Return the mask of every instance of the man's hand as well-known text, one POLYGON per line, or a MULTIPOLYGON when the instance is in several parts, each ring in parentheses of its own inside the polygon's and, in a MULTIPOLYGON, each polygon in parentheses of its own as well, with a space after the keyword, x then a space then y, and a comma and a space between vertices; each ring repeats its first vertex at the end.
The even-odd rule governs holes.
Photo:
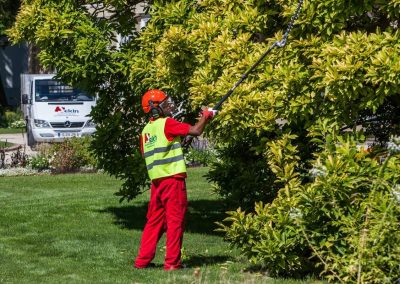
POLYGON ((205 126, 208 122, 208 121, 214 117, 217 111, 212 109, 213 108, 206 108, 208 107, 202 109, 200 120, 193 126, 191 126, 191 127, 188 134, 192 136, 200 136, 203 132, 205 126))
POLYGON ((211 108, 206 108, 202 110, 202 116, 206 118, 207 120, 211 119, 217 114, 217 110, 215 110, 211 108))

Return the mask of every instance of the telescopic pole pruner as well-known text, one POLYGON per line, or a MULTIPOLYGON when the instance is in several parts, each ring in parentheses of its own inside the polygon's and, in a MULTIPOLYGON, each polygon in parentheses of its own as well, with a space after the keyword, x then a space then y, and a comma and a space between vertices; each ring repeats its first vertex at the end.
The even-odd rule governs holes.
MULTIPOLYGON (((263 60, 276 46, 281 48, 286 45, 288 36, 293 27, 295 21, 298 19, 304 0, 299 0, 298 5, 295 12, 292 17, 284 34, 282 39, 273 43, 263 55, 249 68, 247 72, 242 75, 241 77, 234 85, 220 100, 212 109, 215 110, 219 110, 224 102, 227 100, 234 91, 248 76, 263 60)), ((183 143, 186 147, 192 143, 193 136, 187 136, 183 143)))
POLYGON ((304 0, 299 0, 298 5, 295 12, 291 18, 285 33, 284 34, 283 38, 279 41, 274 42, 248 70, 248 71, 241 76, 241 77, 234 85, 221 99, 213 108, 213 110, 219 110, 224 102, 227 100, 234 91, 248 76, 263 60, 275 47, 279 47, 281 48, 285 46, 286 45, 288 36, 293 27, 295 21, 298 19, 304 0))

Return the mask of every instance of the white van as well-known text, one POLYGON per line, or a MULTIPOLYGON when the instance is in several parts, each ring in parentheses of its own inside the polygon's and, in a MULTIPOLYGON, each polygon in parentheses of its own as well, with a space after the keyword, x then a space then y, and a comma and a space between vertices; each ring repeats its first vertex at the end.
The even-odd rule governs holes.
POLYGON ((77 89, 64 84, 54 78, 55 74, 21 74, 21 108, 24 114, 26 120, 28 145, 32 147, 38 142, 60 142, 69 137, 81 137, 91 135, 96 131, 95 125, 91 120, 89 116, 91 109, 95 106, 96 102, 95 98, 77 89))

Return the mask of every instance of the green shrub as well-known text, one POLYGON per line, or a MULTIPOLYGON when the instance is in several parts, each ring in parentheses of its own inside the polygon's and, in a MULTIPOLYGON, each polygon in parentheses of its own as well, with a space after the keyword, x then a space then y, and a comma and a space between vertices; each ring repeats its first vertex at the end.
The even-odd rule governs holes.
POLYGON ((69 142, 63 142, 59 144, 54 144, 53 149, 53 154, 50 159, 50 165, 53 172, 57 173, 61 173, 74 172, 79 170, 82 165, 81 161, 77 155, 75 150, 69 142))
POLYGON ((91 137, 84 137, 82 138, 75 138, 67 139, 61 143, 47 144, 46 143, 38 144, 37 149, 39 154, 31 159, 30 163, 33 169, 41 170, 50 168, 55 173, 60 173, 75 172, 80 170, 84 167, 91 169, 97 169, 97 163, 95 158, 90 149, 90 146, 92 139, 91 137))
POLYGON ((271 202, 275 196, 278 188, 274 183, 275 177, 269 168, 265 158, 261 155, 247 149, 250 149, 249 141, 243 141, 240 143, 233 143, 217 149, 217 160, 211 164, 209 173, 207 175, 208 180, 214 183, 215 190, 225 201, 230 208, 236 208, 240 206, 243 209, 249 209, 253 208, 256 201, 271 202), (234 153, 240 153, 240 155, 232 154, 234 153))
POLYGON ((400 204, 395 195, 395 191, 400 181, 400 163, 399 156, 388 156, 382 165, 373 155, 357 151, 357 144, 350 136, 346 139, 339 138, 338 143, 324 150, 317 158, 314 167, 320 169, 313 182, 309 184, 300 201, 299 208, 302 213, 300 221, 303 235, 322 269, 322 273, 330 280, 354 283, 394 283, 400 275, 399 261, 400 257, 400 236, 398 232, 400 221, 400 204))
POLYGON ((16 111, 10 110, 6 110, 2 116, 1 120, 0 121, 1 127, 14 127, 12 126, 13 124, 17 125, 17 129, 19 127, 23 127, 26 125, 20 126, 24 121, 23 114, 21 110, 14 110, 16 111))
POLYGON ((316 154, 314 163, 309 175, 310 181, 304 182, 297 171, 297 148, 291 145, 291 141, 295 137, 286 135, 283 139, 269 145, 270 167, 277 177, 277 183, 281 185, 277 198, 270 204, 257 203, 254 213, 247 214, 239 209, 234 212, 229 212, 230 217, 225 220, 229 225, 220 224, 231 244, 240 248, 252 263, 262 265, 273 275, 291 275, 302 274, 308 271, 319 272, 329 280, 350 283, 394 283, 400 274, 399 266, 400 252, 400 236, 398 232, 400 220, 400 205, 397 194, 400 180, 400 160, 398 156, 389 156, 382 165, 375 158, 373 153, 360 152, 357 148, 357 142, 353 137, 337 138, 328 135, 325 143, 320 153, 316 154))
POLYGON ((34 156, 30 159, 29 164, 31 165, 32 169, 35 169, 40 171, 42 170, 49 169, 50 167, 49 158, 47 155, 39 154, 35 156, 34 156))
MULTIPOLYGON (((303 273, 309 261, 308 256, 310 255, 308 250, 293 217, 297 212, 291 208, 296 208, 299 199, 292 194, 300 188, 299 175, 293 170, 296 168, 298 159, 297 152, 297 148, 291 145, 291 140, 294 136, 287 135, 277 142, 270 144, 269 158, 269 162, 271 169, 276 176, 276 183, 272 179, 264 186, 282 186, 282 182, 288 184, 281 188, 273 202, 269 204, 265 204, 261 202, 257 202, 253 213, 247 213, 240 208, 235 211, 229 212, 230 217, 226 218, 225 222, 231 223, 228 225, 220 224, 222 229, 226 234, 226 239, 234 246, 238 247, 251 263, 265 267, 271 275, 282 275, 291 276, 303 273), (285 151, 279 151, 282 147, 285 151)), ((240 167, 238 171, 243 170, 240 167)))
POLYGON ((26 121, 24 119, 21 119, 19 120, 14 121, 8 125, 10 126, 8 127, 13 128, 25 128, 26 126, 26 121))
POLYGON ((95 168, 98 166, 97 161, 92 151, 91 150, 91 145, 92 137, 86 136, 85 137, 79 138, 73 138, 68 140, 68 143, 70 143, 72 147, 75 151, 75 154, 78 156, 81 161, 82 166, 90 167, 95 168))

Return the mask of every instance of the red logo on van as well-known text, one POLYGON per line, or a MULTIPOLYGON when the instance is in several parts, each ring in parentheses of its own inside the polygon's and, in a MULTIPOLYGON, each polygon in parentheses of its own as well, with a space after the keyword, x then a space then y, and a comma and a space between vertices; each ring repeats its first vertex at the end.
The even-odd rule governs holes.
POLYGON ((57 106, 55 109, 55 112, 63 112, 64 111, 61 107, 57 106))
POLYGON ((55 111, 57 113, 64 113, 68 115, 69 114, 74 115, 79 114, 79 110, 77 109, 67 109, 64 107, 56 106, 55 111))

